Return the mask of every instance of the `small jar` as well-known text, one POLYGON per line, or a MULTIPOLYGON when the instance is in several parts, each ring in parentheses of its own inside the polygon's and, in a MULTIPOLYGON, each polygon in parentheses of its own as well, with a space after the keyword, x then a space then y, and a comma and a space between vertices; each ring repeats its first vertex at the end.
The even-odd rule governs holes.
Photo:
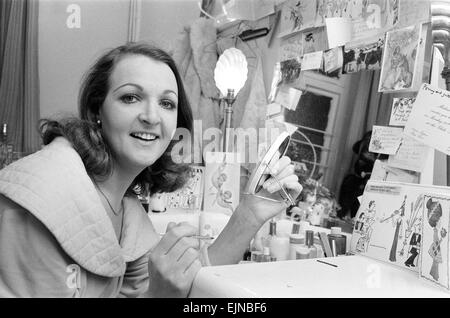
POLYGON ((296 257, 297 249, 298 248, 304 245, 305 239, 303 235, 299 234, 291 234, 289 239, 290 241, 290 249, 289 258, 290 260, 294 260, 298 257, 296 257))

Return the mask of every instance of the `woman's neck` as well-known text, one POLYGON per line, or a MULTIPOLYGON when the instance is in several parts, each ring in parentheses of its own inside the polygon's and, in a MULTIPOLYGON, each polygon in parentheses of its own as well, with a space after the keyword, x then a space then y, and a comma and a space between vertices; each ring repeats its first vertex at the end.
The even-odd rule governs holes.
POLYGON ((120 169, 116 166, 113 170, 111 174, 107 179, 102 181, 98 181, 97 184, 101 189, 102 192, 107 196, 109 201, 113 208, 119 210, 122 200, 131 184, 138 174, 127 171, 120 169))

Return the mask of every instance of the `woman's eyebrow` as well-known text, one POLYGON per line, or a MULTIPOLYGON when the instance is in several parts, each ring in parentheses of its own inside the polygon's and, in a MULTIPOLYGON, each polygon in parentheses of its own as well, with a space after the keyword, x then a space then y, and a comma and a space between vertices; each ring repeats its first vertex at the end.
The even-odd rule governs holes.
POLYGON ((166 90, 162 93, 167 94, 172 93, 176 96, 178 97, 177 93, 175 91, 168 89, 170 90, 166 90))
POLYGON ((137 84, 133 83, 126 83, 121 85, 115 89, 114 89, 113 93, 114 92, 121 88, 122 87, 129 85, 133 86, 137 88, 141 91, 145 90, 143 88, 143 87, 137 84))

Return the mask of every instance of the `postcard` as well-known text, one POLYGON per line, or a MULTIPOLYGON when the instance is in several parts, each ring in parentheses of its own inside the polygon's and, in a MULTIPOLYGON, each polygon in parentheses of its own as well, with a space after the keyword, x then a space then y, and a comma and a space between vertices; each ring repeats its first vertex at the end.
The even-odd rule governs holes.
POLYGON ((304 54, 301 66, 301 70, 305 71, 308 70, 321 69, 323 60, 323 51, 317 51, 319 52, 307 53, 309 54, 304 54))
POLYGON ((389 125, 396 126, 405 126, 408 120, 415 101, 415 97, 401 97, 399 98, 393 98, 393 100, 389 125))
MULTIPOLYGON (((421 251, 427 252, 431 242, 425 243, 421 238, 425 238, 422 232, 422 226, 427 230, 428 217, 425 211, 431 207, 426 195, 441 196, 449 193, 448 188, 395 182, 386 182, 369 180, 367 184, 362 198, 360 207, 355 218, 355 223, 350 246, 352 252, 386 262, 405 269, 418 272, 420 265, 419 255, 421 251)), ((446 209, 446 214, 439 226, 448 227, 448 202, 441 206, 446 209)), ((441 276, 448 275, 443 273, 444 265, 441 265, 441 276)), ((442 258, 447 257, 447 252, 442 252, 442 258)))
POLYGON ((330 73, 343 67, 343 47, 335 47, 335 48, 328 50, 323 53, 324 65, 324 70, 326 73, 330 73))
POLYGON ((323 51, 328 49, 328 43, 326 31, 325 27, 321 27, 308 31, 302 32, 303 44, 302 42, 303 54, 306 54, 319 51, 323 51))
POLYGON ((450 155, 450 92, 424 83, 419 90, 415 103, 405 127, 405 134, 412 137, 416 140, 447 154, 450 155))
POLYGON ((386 160, 382 161, 383 160, 376 159, 370 177, 371 180, 384 181, 402 182, 407 183, 414 183, 419 184, 419 173, 408 170, 401 169, 393 167, 388 164, 386 160))
POLYGON ((366 39, 362 42, 354 42, 344 47, 344 62, 343 73, 352 73, 357 72, 361 70, 375 70, 381 68, 381 60, 383 56, 384 44, 384 38, 378 37, 370 39, 366 39))
POLYGON ((372 152, 392 155, 397 153, 399 147, 402 140, 403 129, 398 127, 378 126, 374 125, 372 131, 371 138, 369 146, 369 151, 372 152))
POLYGON ((421 42, 421 24, 387 32, 379 85, 378 92, 383 92, 405 90, 410 90, 414 88, 413 83, 415 82, 417 57, 421 48, 419 45, 421 42))
POLYGON ((301 33, 296 33, 280 40, 280 51, 278 60, 283 61, 291 59, 296 59, 301 62, 301 57, 303 54, 303 39, 301 33))
POLYGON ((311 28, 316 27, 316 21, 317 7, 316 0, 301 1, 295 0, 288 0, 283 3, 281 10, 281 13, 278 36, 283 37, 292 33, 311 28))
POLYGON ((357 41, 368 38, 384 36, 385 32, 391 29, 398 24, 399 18, 399 0, 392 0, 382 3, 379 1, 352 1, 351 11, 352 23, 352 40, 357 41))
POLYGON ((201 166, 192 166, 191 169, 189 178, 185 185, 180 189, 174 192, 167 193, 163 193, 162 197, 165 202, 166 208, 179 208, 196 210, 200 210, 202 206, 203 199, 204 183, 204 173, 205 168, 201 166))
POLYGON ((422 172, 430 152, 431 148, 425 145, 406 135, 403 135, 403 139, 401 144, 396 155, 390 156, 389 155, 388 164, 393 167, 419 172, 422 172))
POLYGON ((287 109, 293 111, 295 111, 299 102, 300 98, 302 94, 302 91, 288 86, 283 86, 281 87, 280 87, 275 98, 275 103, 277 103, 287 109))
POLYGON ((399 15, 398 20, 399 18, 398 26, 401 27, 421 23, 421 24, 426 23, 431 21, 431 6, 429 1, 419 0, 400 0, 399 7, 399 15))
POLYGON ((238 153, 224 152, 207 152, 205 155, 205 182, 204 205, 204 211, 217 212, 221 212, 227 215, 231 215, 234 211, 239 203, 240 189, 240 170, 239 155, 238 153))

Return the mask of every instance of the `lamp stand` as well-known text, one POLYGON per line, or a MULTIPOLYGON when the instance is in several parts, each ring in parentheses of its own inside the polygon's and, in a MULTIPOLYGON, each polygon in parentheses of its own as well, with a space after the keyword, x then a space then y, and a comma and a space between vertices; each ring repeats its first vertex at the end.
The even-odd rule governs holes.
POLYGON ((229 140, 230 135, 232 126, 232 118, 233 110, 232 106, 236 98, 234 95, 234 90, 232 89, 228 89, 228 91, 227 96, 223 99, 226 101, 225 112, 225 122, 223 136, 223 140, 222 151, 224 152, 228 152, 229 140))

